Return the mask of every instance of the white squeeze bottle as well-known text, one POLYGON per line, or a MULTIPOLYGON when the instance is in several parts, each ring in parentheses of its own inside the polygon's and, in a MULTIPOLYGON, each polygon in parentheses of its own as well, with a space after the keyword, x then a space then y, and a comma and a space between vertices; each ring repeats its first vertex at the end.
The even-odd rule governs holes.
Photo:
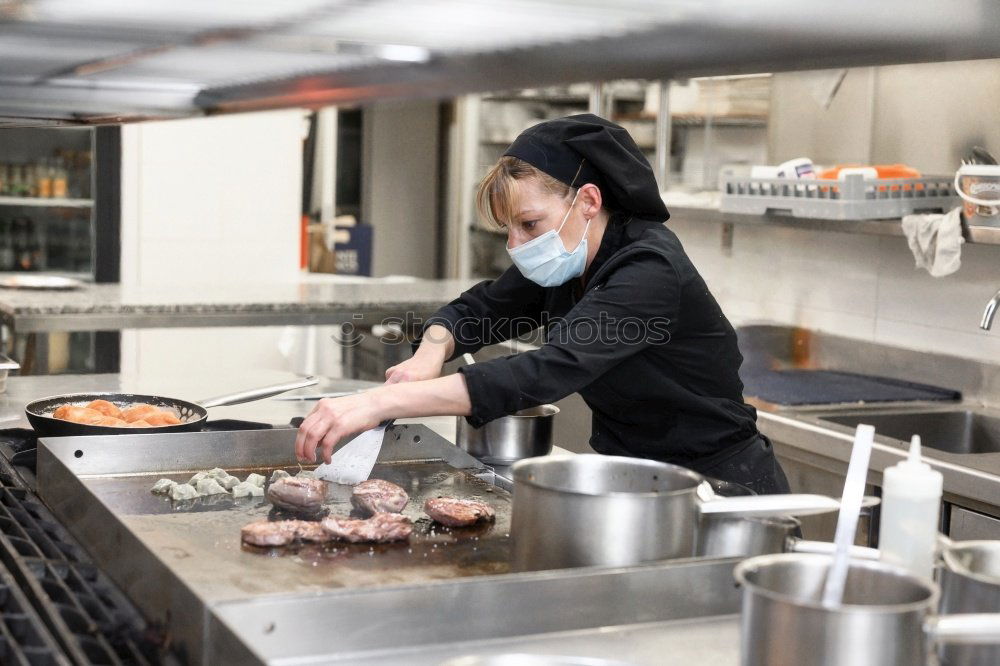
POLYGON ((942 475, 921 461, 920 436, 913 435, 908 458, 884 470, 879 539, 879 550, 884 561, 904 567, 914 574, 932 580, 943 485, 942 475))

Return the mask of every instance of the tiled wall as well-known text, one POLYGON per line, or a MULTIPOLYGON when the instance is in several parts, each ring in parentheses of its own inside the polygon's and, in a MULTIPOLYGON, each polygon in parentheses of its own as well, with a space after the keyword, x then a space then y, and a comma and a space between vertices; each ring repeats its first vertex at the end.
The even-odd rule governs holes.
POLYGON ((811 231, 773 227, 735 225, 731 248, 723 246, 721 225, 686 221, 678 214, 667 225, 675 231, 734 325, 762 321, 792 324, 864 340, 1000 363, 1000 321, 992 333, 977 328, 984 306, 1000 286, 1000 247, 964 245, 960 271, 943 278, 934 278, 916 268, 904 238, 811 231))

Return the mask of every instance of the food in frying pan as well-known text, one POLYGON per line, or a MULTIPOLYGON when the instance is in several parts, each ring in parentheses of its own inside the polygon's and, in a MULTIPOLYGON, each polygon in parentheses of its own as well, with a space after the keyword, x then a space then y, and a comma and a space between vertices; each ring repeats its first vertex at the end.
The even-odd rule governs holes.
POLYGON ((494 520, 495 512, 493 508, 485 503, 473 500, 442 497, 427 499, 424 505, 424 512, 435 521, 449 527, 463 527, 472 525, 481 520, 494 520))
POLYGON ((150 404, 140 403, 122 411, 122 418, 130 423, 139 420, 146 420, 146 417, 160 412, 160 409, 150 404))
POLYGON ((412 532, 412 524, 409 518, 396 513, 378 513, 370 518, 361 520, 332 517, 325 518, 320 523, 325 531, 332 537, 354 543, 386 543, 407 540, 412 532))
POLYGON ((400 513, 410 498, 403 488, 391 482, 379 479, 370 479, 354 486, 351 498, 352 505, 367 514, 388 513, 400 513))
POLYGON ((318 521, 288 520, 276 521, 260 520, 244 526, 241 530, 242 541, 255 546, 270 547, 287 545, 296 540, 314 542, 323 542, 332 540, 332 536, 327 534, 318 521))
POLYGON ((106 418, 106 415, 94 409, 72 405, 62 405, 53 412, 53 417, 59 419, 84 424, 94 424, 106 418))
POLYGON ((120 420, 122 419, 122 412, 116 405, 106 400, 98 399, 89 403, 86 407, 100 412, 108 417, 113 417, 120 420))
POLYGON ((182 423, 180 419, 172 413, 164 411, 145 415, 141 421, 144 421, 151 426, 175 425, 182 423))
POLYGON ((297 477, 291 477, 280 479, 271 483, 267 491, 267 497, 276 508, 304 515, 316 515, 322 510, 327 488, 326 483, 322 480, 297 477))
POLYGON ((121 410, 111 402, 101 399, 90 402, 86 407, 70 404, 62 405, 53 411, 52 417, 58 419, 80 424, 116 427, 128 427, 137 428, 181 424, 182 420, 170 411, 147 404, 140 404, 121 410))

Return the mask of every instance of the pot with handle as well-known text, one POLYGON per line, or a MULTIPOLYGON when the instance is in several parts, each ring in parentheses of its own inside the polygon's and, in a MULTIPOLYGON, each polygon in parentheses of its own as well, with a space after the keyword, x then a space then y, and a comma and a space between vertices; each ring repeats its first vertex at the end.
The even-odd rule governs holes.
POLYGON ((513 542, 512 567, 520 571, 592 566, 623 566, 658 560, 694 556, 699 521, 702 515, 759 516, 801 515, 837 509, 837 500, 819 495, 785 495, 717 498, 701 475, 681 467, 650 460, 592 454, 538 458, 515 462, 511 534, 513 542))
POLYGON ((207 419, 208 409, 212 407, 235 405, 266 398, 296 389, 315 385, 319 381, 311 376, 296 380, 194 402, 176 398, 144 394, 106 392, 78 393, 53 396, 32 401, 25 408, 26 416, 38 436, 59 436, 136 434, 192 431, 200 428, 207 419), (53 418, 52 412, 60 406, 70 404, 83 406, 97 399, 109 401, 119 407, 141 403, 150 404, 172 412, 181 419, 182 423, 173 425, 155 426, 143 428, 129 428, 84 424, 53 418))
POLYGON ((741 620, 741 666, 909 666, 926 664, 931 645, 947 643, 1000 643, 1000 614, 979 614, 940 616, 934 615, 939 589, 932 581, 909 574, 906 570, 881 562, 851 559, 842 603, 833 607, 825 607, 821 601, 826 578, 832 562, 830 555, 797 553, 758 556, 741 561, 733 571, 737 582, 743 589, 741 620))
MULTIPOLYGON (((941 570, 940 577, 941 595, 940 612, 944 615, 959 613, 987 613, 1000 611, 1000 541, 979 540, 955 542, 942 538, 941 549, 941 570)), ((943 644, 939 648, 940 662, 947 666, 994 666, 1000 663, 1000 645, 977 645, 943 644)))
MULTIPOLYGON (((829 542, 806 540, 796 536, 800 524, 798 520, 790 516, 758 517, 747 517, 715 515, 702 517, 697 536, 696 556, 716 558, 731 557, 745 557, 782 552, 833 553, 834 544, 829 542)), ((880 554, 877 549, 853 545, 850 556, 857 558, 879 560, 880 554)))
POLYGON ((456 440, 457 446, 485 463, 495 465, 508 465, 523 459, 547 455, 552 451, 553 443, 552 438, 554 417, 561 411, 554 405, 546 404, 516 412, 496 419, 479 428, 471 427, 463 416, 457 418, 456 440))

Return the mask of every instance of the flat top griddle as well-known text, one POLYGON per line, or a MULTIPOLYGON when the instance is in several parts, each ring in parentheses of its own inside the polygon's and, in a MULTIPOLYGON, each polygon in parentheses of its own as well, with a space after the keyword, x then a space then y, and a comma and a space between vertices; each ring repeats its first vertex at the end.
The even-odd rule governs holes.
MULTIPOLYGON (((240 527, 258 519, 295 517, 276 513, 266 498, 233 498, 225 494, 178 503, 149 491, 159 477, 185 482, 191 474, 146 474, 124 477, 83 479, 84 486, 119 517, 123 524, 164 559, 170 560, 187 582, 209 597, 228 599, 263 594, 294 594, 299 592, 413 583, 464 576, 503 573, 509 571, 510 494, 441 461, 384 463, 376 465, 372 476, 401 485, 411 497, 402 513, 415 522, 410 541, 392 544, 306 544, 275 548, 260 548, 240 543, 240 527), (432 523, 422 511, 423 501, 440 495, 484 500, 497 510, 496 522, 454 529, 432 523)), ((325 505, 331 515, 350 515, 351 486, 330 484, 325 505)), ((226 470, 242 478, 251 472, 270 474, 274 468, 245 468, 226 470)), ((299 467, 279 467, 294 474, 299 467)))
MULTIPOLYGON (((299 472, 294 456, 295 429, 41 438, 38 451, 38 492, 54 513, 151 620, 163 622, 178 642, 182 658, 192 663, 206 663, 203 654, 210 645, 207 624, 212 609, 223 603, 241 602, 256 605, 265 600, 323 598, 351 605, 353 597, 377 590, 421 587, 449 581, 509 572, 510 494, 491 470, 425 426, 396 424, 388 433, 372 476, 400 484, 412 497, 404 513, 416 522, 409 543, 377 545, 350 544, 306 545, 281 549, 262 549, 241 544, 240 528, 249 522, 267 517, 273 509, 263 498, 234 499, 227 495, 177 503, 149 491, 159 477, 185 482, 195 472, 218 466, 242 478, 251 471, 268 475, 275 469, 299 472), (441 495, 485 500, 496 510, 496 522, 460 530, 435 525, 421 512, 424 499, 441 495)), ((330 484, 326 504, 332 514, 349 515, 351 487, 330 484)))

